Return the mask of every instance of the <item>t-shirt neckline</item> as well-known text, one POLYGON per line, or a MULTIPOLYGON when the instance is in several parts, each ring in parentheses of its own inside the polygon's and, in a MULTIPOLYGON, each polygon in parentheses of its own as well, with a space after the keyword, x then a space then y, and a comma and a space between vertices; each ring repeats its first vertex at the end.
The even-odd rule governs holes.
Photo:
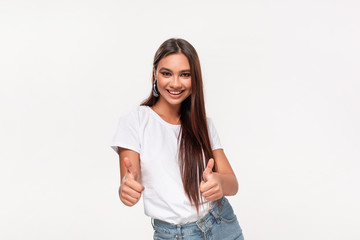
POLYGON ((153 115, 157 119, 162 123, 168 126, 170 126, 174 128, 178 128, 182 125, 180 124, 172 124, 166 121, 162 118, 152 109, 151 108, 150 106, 146 106, 153 115))

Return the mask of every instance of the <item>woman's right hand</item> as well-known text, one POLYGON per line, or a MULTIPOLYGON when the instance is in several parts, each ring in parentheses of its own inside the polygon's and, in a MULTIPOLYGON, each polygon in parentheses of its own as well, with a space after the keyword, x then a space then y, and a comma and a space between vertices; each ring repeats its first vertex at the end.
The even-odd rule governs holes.
POLYGON ((120 199, 124 204, 128 206, 132 206, 136 204, 139 200, 141 196, 142 191, 144 190, 144 186, 139 183, 139 175, 137 171, 132 165, 130 161, 126 156, 124 159, 124 163, 127 170, 125 175, 122 180, 120 185, 119 192, 120 199))

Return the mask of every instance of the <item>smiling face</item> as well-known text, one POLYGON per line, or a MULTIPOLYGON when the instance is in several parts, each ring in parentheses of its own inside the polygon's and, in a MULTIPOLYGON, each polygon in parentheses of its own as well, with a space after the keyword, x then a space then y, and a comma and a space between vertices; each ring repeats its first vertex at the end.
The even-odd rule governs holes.
POLYGON ((154 75, 157 80, 157 87, 160 94, 158 104, 165 104, 169 106, 176 107, 180 107, 182 102, 191 94, 191 82, 190 65, 188 60, 186 56, 182 53, 178 53, 174 54, 171 54, 161 59, 158 64, 156 71, 154 69, 154 75))

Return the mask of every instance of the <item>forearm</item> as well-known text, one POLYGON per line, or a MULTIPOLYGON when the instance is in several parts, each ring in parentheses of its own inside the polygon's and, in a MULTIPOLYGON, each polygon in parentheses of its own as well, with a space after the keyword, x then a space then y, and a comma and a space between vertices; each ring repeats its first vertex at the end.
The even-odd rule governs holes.
POLYGON ((238 191, 238 182, 235 175, 231 173, 218 173, 214 172, 214 173, 219 181, 220 182, 224 197, 225 196, 230 196, 235 195, 238 191))

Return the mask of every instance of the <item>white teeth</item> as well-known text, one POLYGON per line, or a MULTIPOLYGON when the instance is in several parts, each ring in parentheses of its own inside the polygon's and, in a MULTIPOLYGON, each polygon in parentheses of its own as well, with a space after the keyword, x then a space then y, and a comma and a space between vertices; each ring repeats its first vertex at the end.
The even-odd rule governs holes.
POLYGON ((183 91, 177 92, 167 91, 170 92, 172 94, 177 95, 181 93, 183 91))

